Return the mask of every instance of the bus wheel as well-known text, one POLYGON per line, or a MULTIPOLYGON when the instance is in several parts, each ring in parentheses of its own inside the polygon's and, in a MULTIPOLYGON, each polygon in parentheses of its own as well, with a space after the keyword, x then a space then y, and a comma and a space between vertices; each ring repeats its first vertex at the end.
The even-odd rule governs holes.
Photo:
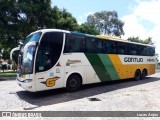
POLYGON ((136 80, 140 80, 141 76, 141 73, 139 69, 137 69, 135 73, 135 75, 134 79, 136 80))
POLYGON ((82 84, 82 80, 80 76, 81 75, 75 74, 71 74, 73 75, 69 76, 69 78, 68 78, 66 87, 67 91, 72 92, 79 90, 82 84))
POLYGON ((141 79, 145 79, 147 75, 147 70, 145 69, 144 68, 141 75, 141 79))

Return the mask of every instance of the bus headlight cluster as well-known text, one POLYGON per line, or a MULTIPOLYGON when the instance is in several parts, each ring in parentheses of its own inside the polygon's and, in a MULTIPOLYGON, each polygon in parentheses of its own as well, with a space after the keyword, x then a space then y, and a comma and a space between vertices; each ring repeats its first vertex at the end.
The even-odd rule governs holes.
POLYGON ((28 83, 32 81, 32 79, 28 79, 24 80, 24 83, 28 83))

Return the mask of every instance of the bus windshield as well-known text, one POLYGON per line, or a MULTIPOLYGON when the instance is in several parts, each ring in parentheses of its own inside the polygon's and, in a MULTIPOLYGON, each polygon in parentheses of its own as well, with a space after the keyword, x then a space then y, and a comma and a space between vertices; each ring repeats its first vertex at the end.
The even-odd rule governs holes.
POLYGON ((34 56, 35 56, 34 54, 36 49, 36 45, 35 43, 39 41, 41 35, 40 31, 39 33, 36 33, 29 36, 25 39, 23 44, 20 49, 20 51, 18 63, 18 72, 22 74, 31 74, 33 71, 33 66, 34 56))
POLYGON ((27 45, 26 44, 33 41, 38 42, 40 38, 41 34, 41 32, 37 32, 39 33, 35 33, 31 35, 30 35, 24 40, 23 45, 27 45))
POLYGON ((32 73, 33 69, 33 64, 34 54, 36 46, 29 46, 27 52, 27 56, 26 57, 24 56, 20 56, 22 57, 21 68, 21 73, 23 74, 27 74, 32 73))

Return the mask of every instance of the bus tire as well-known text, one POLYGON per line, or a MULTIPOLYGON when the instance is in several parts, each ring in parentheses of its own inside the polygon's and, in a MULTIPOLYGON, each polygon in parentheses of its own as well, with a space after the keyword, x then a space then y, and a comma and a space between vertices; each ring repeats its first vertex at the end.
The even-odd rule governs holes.
POLYGON ((140 80, 141 76, 141 72, 138 68, 135 73, 134 79, 136 80, 140 80))
POLYGON ((145 69, 144 68, 141 75, 141 79, 145 79, 147 75, 147 70, 145 69))
POLYGON ((80 75, 78 74, 73 74, 68 77, 66 87, 67 91, 72 92, 79 90, 82 85, 82 79, 80 75))

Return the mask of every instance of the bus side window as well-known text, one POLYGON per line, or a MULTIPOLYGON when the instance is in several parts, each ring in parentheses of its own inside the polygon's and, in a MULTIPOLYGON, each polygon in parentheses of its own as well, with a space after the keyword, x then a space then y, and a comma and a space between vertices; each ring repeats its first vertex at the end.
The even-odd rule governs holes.
POLYGON ((128 44, 127 46, 128 54, 131 55, 136 55, 137 54, 137 50, 136 45, 132 44, 128 44))
POLYGON ((111 53, 111 46, 109 41, 107 40, 106 40, 102 43, 105 43, 103 45, 104 49, 103 47, 103 52, 109 54, 111 53))
POLYGON ((105 39, 104 41, 103 39, 103 53, 108 54, 112 53, 111 52, 111 46, 110 41, 105 39))
POLYGON ((125 50, 125 43, 117 42, 117 54, 124 54, 125 50))
POLYGON ((84 52, 85 50, 85 37, 76 35, 68 34, 67 33, 66 38, 65 44, 64 53, 70 52, 68 53, 73 52, 84 52))
POLYGON ((90 53, 102 53, 102 40, 100 39, 88 37, 86 40, 86 51, 90 53))
POLYGON ((141 55, 142 54, 144 56, 148 55, 147 54, 146 51, 147 53, 146 48, 146 46, 143 46, 142 51, 141 55))
POLYGON ((74 41, 73 40, 68 38, 67 41, 68 42, 67 45, 67 51, 69 52, 73 52, 74 50, 73 51, 74 47, 74 41))
POLYGON ((117 50, 116 49, 116 43, 115 42, 111 42, 111 54, 116 54, 117 50))
POLYGON ((102 40, 100 39, 96 39, 96 44, 97 52, 100 53, 102 52, 102 40))
POLYGON ((141 46, 137 45, 136 46, 137 55, 140 55, 140 47, 141 46))
POLYGON ((154 56, 155 54, 155 48, 151 47, 150 48, 151 56, 154 56))
POLYGON ((154 51, 152 47, 148 47, 148 56, 154 56, 154 51))
POLYGON ((125 53, 126 55, 130 55, 130 50, 129 45, 130 44, 126 43, 126 49, 125 53))

